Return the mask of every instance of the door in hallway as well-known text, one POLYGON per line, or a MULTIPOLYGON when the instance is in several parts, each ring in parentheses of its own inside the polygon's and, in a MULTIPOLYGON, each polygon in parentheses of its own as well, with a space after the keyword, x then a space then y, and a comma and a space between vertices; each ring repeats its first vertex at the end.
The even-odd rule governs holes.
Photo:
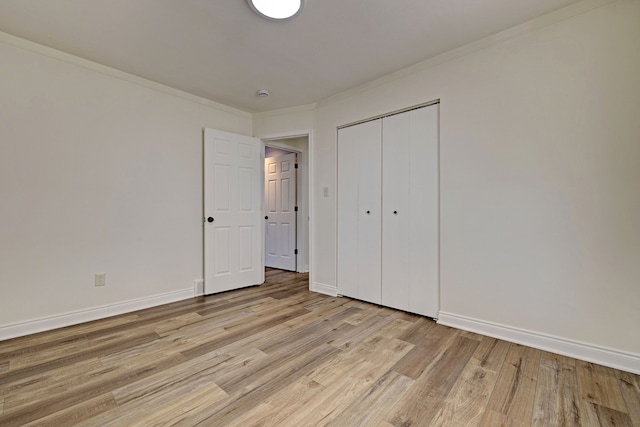
POLYGON ((296 200, 296 153, 291 153, 265 158, 265 265, 269 267, 292 271, 296 271, 296 217, 297 213, 296 200))

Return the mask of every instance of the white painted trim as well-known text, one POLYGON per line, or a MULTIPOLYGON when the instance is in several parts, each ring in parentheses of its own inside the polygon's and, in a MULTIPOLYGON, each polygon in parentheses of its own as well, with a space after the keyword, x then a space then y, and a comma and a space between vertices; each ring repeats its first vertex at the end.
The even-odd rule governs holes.
POLYGON ((311 283, 310 288, 311 291, 331 296, 338 296, 337 292, 337 288, 334 286, 329 285, 320 283, 315 283, 309 282, 311 283))
POLYGON ((379 78, 320 100, 314 104, 319 108, 370 90, 374 88, 411 75, 438 65, 481 50, 497 45, 502 42, 533 32, 545 27, 581 14, 613 2, 617 0, 583 0, 536 18, 524 23, 435 56, 413 65, 391 73, 379 78))
POLYGON ((195 95, 116 69, 42 45, 20 38, 4 32, 0 32, 0 43, 18 48, 88 69, 99 73, 150 89, 165 93, 179 98, 222 111, 238 115, 244 118, 253 118, 252 113, 245 111, 205 98, 195 95))
MULTIPOLYGON (((263 135, 255 135, 255 137, 261 139, 267 143, 274 140, 292 139, 302 137, 311 137, 311 129, 302 130, 281 132, 263 135)), ((295 151, 300 149, 291 149, 295 151)))
POLYGON ((444 325, 504 340, 555 353, 633 373, 640 374, 640 355, 626 352, 555 336, 508 326, 441 311, 437 323, 444 325))
POLYGON ((46 317, 38 319, 2 326, 0 326, 0 341, 8 339, 78 324, 139 310, 195 297, 193 288, 189 288, 157 295, 106 305, 99 307, 46 317))

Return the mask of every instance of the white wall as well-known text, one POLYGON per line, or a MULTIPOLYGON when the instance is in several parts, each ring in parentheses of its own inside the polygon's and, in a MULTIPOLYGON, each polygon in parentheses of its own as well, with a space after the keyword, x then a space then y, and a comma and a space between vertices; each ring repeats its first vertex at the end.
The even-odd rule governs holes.
POLYGON ((202 278, 202 128, 210 127, 248 135, 252 134, 251 115, 186 95, 176 97, 177 92, 91 63, 4 35, 0 39, 0 166, 0 327, 97 307, 161 295, 177 296, 193 295, 194 279, 202 278), (106 272, 106 287, 94 287, 94 275, 98 272, 106 272))
POLYGON ((537 20, 317 104, 314 130, 312 208, 313 285, 323 289, 335 288, 336 162, 336 127, 348 123, 436 99, 441 99, 441 313, 452 319, 525 333, 564 345, 584 344, 596 351, 609 349, 640 356, 640 156, 640 18, 640 0, 619 0, 591 10, 592 1, 537 20), (324 187, 328 185, 330 197, 321 196, 324 187))

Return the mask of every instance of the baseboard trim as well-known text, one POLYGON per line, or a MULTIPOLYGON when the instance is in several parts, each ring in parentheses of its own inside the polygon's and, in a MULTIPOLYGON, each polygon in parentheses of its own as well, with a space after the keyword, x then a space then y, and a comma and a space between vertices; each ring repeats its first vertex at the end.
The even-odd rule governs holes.
POLYGON ((311 284, 310 289, 311 291, 331 296, 337 296, 337 288, 334 286, 324 284, 316 282, 315 282, 311 284))
POLYGON ((184 289, 166 293, 88 309, 46 317, 38 319, 2 326, 0 326, 0 341, 13 338, 50 330, 96 320, 118 315, 194 297, 194 289, 184 289))
POLYGON ((495 323, 439 311, 438 323, 444 325, 504 340, 563 355, 633 373, 640 374, 640 355, 621 351, 586 343, 495 323))

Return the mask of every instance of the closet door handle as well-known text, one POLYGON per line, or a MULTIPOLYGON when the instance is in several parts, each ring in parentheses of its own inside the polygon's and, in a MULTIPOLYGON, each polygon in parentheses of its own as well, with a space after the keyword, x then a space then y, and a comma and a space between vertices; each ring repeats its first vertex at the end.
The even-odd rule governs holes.
POLYGON ((369 209, 368 211, 367 209, 366 214, 369 215, 370 213, 369 209))
POLYGON ((213 222, 214 220, 214 218, 212 217, 208 217, 207 220, 209 223, 213 222))
POLYGON ((393 211, 393 214, 396 215, 399 213, 397 211, 393 211))

